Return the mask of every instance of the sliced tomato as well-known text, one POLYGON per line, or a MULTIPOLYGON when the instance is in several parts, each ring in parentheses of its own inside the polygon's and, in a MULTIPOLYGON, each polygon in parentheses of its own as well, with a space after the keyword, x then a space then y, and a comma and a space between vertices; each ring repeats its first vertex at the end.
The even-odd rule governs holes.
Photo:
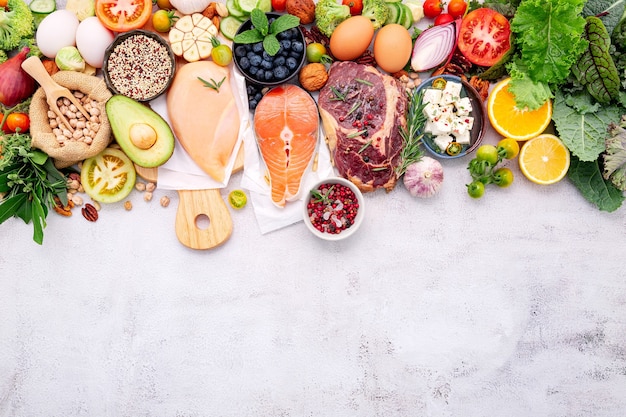
POLYGON ((128 158, 124 152, 118 149, 111 148, 107 148, 99 154, 84 161, 81 170, 81 182, 86 192, 93 200, 105 203, 110 203, 117 202, 128 196, 134 187, 136 179, 136 173, 133 162, 128 158))
POLYGON ((467 14, 462 20, 459 36, 458 47, 461 53, 471 62, 476 65, 488 67, 493 65, 499 61, 502 57, 511 48, 510 39, 511 30, 509 21, 503 15, 492 9, 486 8, 479 8, 467 14))
POLYGON ((96 15, 105 27, 115 32, 125 32, 143 27, 150 18, 152 13, 152 9, 153 5, 151 0, 96 0, 96 15))

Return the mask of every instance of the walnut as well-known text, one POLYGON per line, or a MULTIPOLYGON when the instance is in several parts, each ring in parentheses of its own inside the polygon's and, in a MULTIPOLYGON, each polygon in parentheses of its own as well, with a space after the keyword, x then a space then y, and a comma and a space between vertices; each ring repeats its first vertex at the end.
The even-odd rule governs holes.
POLYGON ((286 12, 300 18, 300 24, 304 25, 312 23, 315 19, 315 4, 314 0, 286 0, 285 6, 286 8, 286 12))
POLYGON ((299 81, 303 88, 310 92, 320 90, 326 83, 328 79, 328 74, 324 65, 320 63, 309 63, 302 68, 299 75, 299 81))

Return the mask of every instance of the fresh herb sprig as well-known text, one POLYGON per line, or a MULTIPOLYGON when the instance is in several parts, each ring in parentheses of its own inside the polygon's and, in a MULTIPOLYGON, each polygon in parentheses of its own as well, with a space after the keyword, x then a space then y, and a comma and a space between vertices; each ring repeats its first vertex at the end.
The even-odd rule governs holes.
POLYGON ((280 49, 280 43, 277 38, 276 35, 282 32, 299 26, 300 22, 299 18, 290 14, 284 14, 275 19, 270 25, 266 14, 257 7, 251 11, 250 17, 253 28, 236 35, 234 39, 234 43, 247 44, 262 42, 265 52, 272 56, 276 55, 280 49))
POLYGON ((412 90, 407 93, 408 98, 407 121, 407 125, 399 130, 403 141, 403 145, 401 153, 401 163, 396 169, 396 173, 398 177, 404 174, 409 165, 419 161, 423 156, 423 152, 420 146, 423 135, 423 129, 427 119, 423 111, 426 104, 422 102, 422 92, 418 93, 412 90))
POLYGON ((327 190, 325 194, 323 194, 318 190, 311 190, 311 193, 314 199, 315 204, 320 202, 326 204, 330 204, 331 202, 330 197, 331 193, 334 188, 334 185, 327 190))
POLYGON ((226 78, 226 77, 222 78, 219 82, 214 80, 215 79, 211 78, 211 81, 207 81, 200 77, 196 77, 204 84, 204 86, 212 89, 219 93, 219 90, 221 86, 224 82, 226 78))
POLYGON ((31 136, 19 133, 0 136, 0 194, 5 194, 0 200, 0 224, 12 217, 20 218, 27 224, 32 222, 34 229, 33 240, 40 245, 43 243, 43 230, 46 226, 46 219, 49 209, 55 206, 54 198, 58 197, 64 206, 67 205, 67 184, 65 176, 56 168, 48 155, 38 150, 31 148, 31 136))

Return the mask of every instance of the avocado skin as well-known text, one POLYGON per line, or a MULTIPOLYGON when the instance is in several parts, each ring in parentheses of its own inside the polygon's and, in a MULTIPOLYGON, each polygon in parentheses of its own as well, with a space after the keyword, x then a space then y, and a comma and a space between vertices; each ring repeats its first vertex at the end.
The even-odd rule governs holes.
POLYGON ((157 113, 142 103, 123 95, 114 95, 106 102, 106 111, 115 139, 127 156, 136 164, 142 167, 150 168, 157 167, 165 163, 173 154, 175 143, 175 137, 168 123, 157 113), (145 150, 137 147, 132 143, 129 135, 130 127, 137 123, 144 123, 149 125, 157 132, 157 140, 151 148, 145 150))

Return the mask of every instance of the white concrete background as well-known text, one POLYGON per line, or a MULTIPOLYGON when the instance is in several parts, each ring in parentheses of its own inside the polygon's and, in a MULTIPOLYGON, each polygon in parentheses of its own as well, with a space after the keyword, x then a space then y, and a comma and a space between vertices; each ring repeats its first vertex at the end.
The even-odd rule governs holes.
MULTIPOLYGON (((489 187, 483 199, 473 201, 465 193, 467 159, 444 161, 445 181, 441 194, 429 200, 412 199, 401 184, 393 192, 366 194, 367 217, 359 233, 345 242, 331 243, 315 239, 301 223, 261 236, 251 206, 232 212, 234 232, 224 246, 208 251, 190 250, 179 243, 174 232, 177 193, 157 190, 154 201, 146 204, 138 192, 132 193, 133 211, 125 211, 121 203, 105 206, 97 223, 86 222, 77 211, 71 219, 50 214, 43 247, 32 242, 32 227, 12 218, 0 227, 0 417, 60 416, 153 417, 344 416, 348 417, 443 416, 457 417, 528 416, 624 417, 626 410, 626 207, 612 213, 601 212, 586 202, 568 180, 546 188, 528 182, 513 163, 516 181, 508 190, 489 187), (166 210, 157 202, 163 194, 173 199, 166 210)), ((236 174, 223 194, 239 185, 241 174, 236 174)), ((491 132, 485 142, 494 143, 498 140, 491 132)))

